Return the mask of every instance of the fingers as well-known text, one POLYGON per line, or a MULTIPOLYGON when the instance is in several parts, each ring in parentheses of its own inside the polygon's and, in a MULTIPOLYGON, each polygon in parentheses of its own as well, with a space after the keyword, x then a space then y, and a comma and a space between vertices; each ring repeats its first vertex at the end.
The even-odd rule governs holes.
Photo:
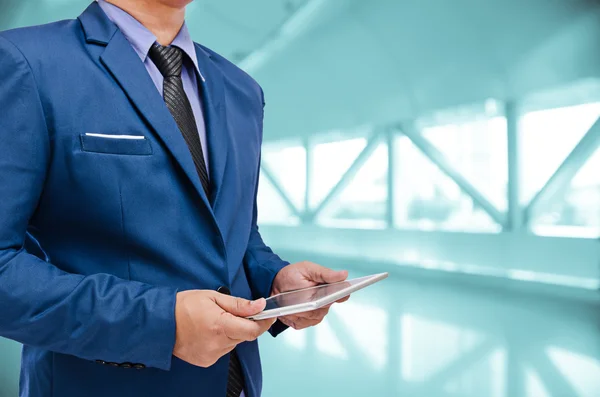
POLYGON ((348 301, 350 299, 350 295, 349 295, 335 302, 338 303, 342 303, 348 301))
POLYGON ((279 320, 285 325, 294 329, 296 329, 293 320, 292 316, 288 316, 284 317, 280 317, 279 320))
POLYGON ((316 264, 311 263, 307 270, 308 277, 314 282, 322 284, 323 283, 331 283, 340 282, 346 280, 348 276, 348 272, 344 270, 342 271, 335 271, 316 264))
POLYGON ((286 325, 296 330, 300 330, 314 326, 315 326, 322 322, 322 318, 320 319, 313 319, 301 318, 297 316, 287 316, 279 319, 286 325))
POLYGON ((252 322, 259 327, 258 335, 255 339, 270 329, 274 324, 277 320, 277 318, 272 318, 268 319, 255 321, 252 322))
POLYGON ((328 314, 330 308, 326 307, 312 311, 299 314, 295 315, 286 316, 279 319, 285 324, 297 330, 317 325, 323 321, 324 317, 328 314))
POLYGON ((328 314, 329 310, 329 308, 322 308, 320 309, 314 310, 309 312, 301 313, 296 315, 298 318, 312 320, 321 320, 328 314))
POLYGON ((244 318, 259 313, 264 310, 266 303, 265 299, 260 299, 255 301, 251 301, 226 295, 215 293, 214 300, 219 307, 225 311, 221 316, 216 326, 218 332, 224 333, 228 338, 237 343, 255 340, 272 326, 275 322, 276 318, 257 321, 249 320, 244 318))
POLYGON ((238 317, 246 317, 257 314, 264 310, 266 303, 265 299, 260 299, 255 301, 251 301, 218 293, 214 293, 214 302, 222 308, 222 309, 231 314, 238 317))
MULTIPOLYGON (((308 312, 301 313, 299 314, 280 317, 279 320, 286 325, 295 329, 299 330, 313 326, 317 325, 322 322, 327 315, 333 303, 322 308, 308 312)), ((337 303, 345 302, 349 299, 349 295, 348 297, 343 298, 336 302, 337 303)))
POLYGON ((217 326, 222 332, 229 338, 237 342, 246 341, 251 341, 255 340, 272 326, 275 322, 277 318, 256 321, 244 319, 244 318, 237 317, 225 311, 221 316, 220 320, 217 324, 217 326))

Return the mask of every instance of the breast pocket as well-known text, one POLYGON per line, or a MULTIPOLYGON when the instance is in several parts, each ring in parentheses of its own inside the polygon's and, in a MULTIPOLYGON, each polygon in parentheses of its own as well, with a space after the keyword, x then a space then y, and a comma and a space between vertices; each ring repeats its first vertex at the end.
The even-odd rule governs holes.
POLYGON ((152 148, 149 140, 144 135, 118 135, 91 133, 80 134, 81 147, 82 151, 88 152, 121 155, 136 155, 143 156, 152 154, 152 148))

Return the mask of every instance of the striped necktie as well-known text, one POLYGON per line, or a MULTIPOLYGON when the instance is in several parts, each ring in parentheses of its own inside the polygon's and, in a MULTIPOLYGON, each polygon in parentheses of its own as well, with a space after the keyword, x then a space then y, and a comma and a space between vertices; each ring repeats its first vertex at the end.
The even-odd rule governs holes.
POLYGON ((190 102, 184 90, 183 83, 181 75, 183 66, 183 51, 177 47, 166 47, 156 43, 151 48, 149 52, 150 57, 164 78, 163 89, 163 98, 169 110, 176 122, 190 151, 197 172, 203 187, 208 198, 210 198, 210 186, 208 173, 203 154, 202 147, 196 122, 190 102))

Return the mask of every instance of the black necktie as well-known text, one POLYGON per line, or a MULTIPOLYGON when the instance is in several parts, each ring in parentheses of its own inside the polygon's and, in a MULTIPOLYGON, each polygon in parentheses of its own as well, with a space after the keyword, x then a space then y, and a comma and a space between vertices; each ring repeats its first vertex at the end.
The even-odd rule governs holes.
MULTIPOLYGON (((149 56, 164 78, 163 95, 167 107, 174 118, 183 136, 192 156, 198 174, 206 194, 209 198, 209 180, 195 119, 190 102, 184 90, 181 75, 183 64, 183 51, 176 47, 166 47, 156 43, 149 50, 149 56)), ((244 380, 240 362, 234 349, 230 355, 230 362, 228 376, 227 397, 240 397, 244 387, 244 380)))
POLYGON ((241 365, 238 357, 234 349, 230 355, 230 361, 228 375, 228 379, 227 392, 226 397, 239 397, 243 390, 244 382, 241 365))
POLYGON ((169 110, 176 122, 190 151, 196 169, 207 197, 210 198, 210 187, 207 169, 204 158, 196 122, 190 102, 184 90, 181 74, 183 65, 183 51, 177 47, 166 47, 155 42, 148 54, 164 78, 163 91, 163 98, 169 110))

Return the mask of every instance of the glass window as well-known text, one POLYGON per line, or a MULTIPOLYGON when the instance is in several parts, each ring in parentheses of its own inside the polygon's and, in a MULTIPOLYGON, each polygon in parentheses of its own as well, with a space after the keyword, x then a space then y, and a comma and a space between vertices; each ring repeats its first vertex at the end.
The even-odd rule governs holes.
POLYGON ((466 195, 452 179, 446 175, 434 164, 405 136, 399 136, 395 141, 395 168, 394 217, 397 228, 412 228, 428 230, 448 230, 478 232, 499 232, 501 227, 490 218, 488 214, 476 206, 470 196, 466 195))
POLYGON ((280 142, 276 143, 264 143, 262 151, 262 161, 264 165, 268 167, 278 184, 290 200, 299 211, 303 211, 305 202, 304 198, 306 193, 306 148, 299 143, 295 142, 280 142))
POLYGON ((324 226, 360 228, 386 228, 387 179, 388 159, 388 152, 386 143, 381 143, 341 193, 326 206, 316 219, 317 223, 324 226))
POLYGON ((521 166, 521 200, 524 204, 529 202, 540 190, 597 119, 600 115, 600 102, 535 111, 524 114, 519 123, 521 154, 520 162, 521 166))
POLYGON ((422 135, 442 152, 449 162, 453 166, 500 211, 507 211, 507 184, 508 178, 507 157, 506 118, 501 116, 488 117, 484 114, 473 114, 471 119, 454 123, 422 128, 422 135))
POLYGON ((313 208, 317 207, 346 172, 367 144, 367 138, 357 138, 331 142, 315 144, 313 148, 312 159, 313 160, 311 173, 309 205, 313 208))
POLYGON ((257 200, 258 214, 258 220, 259 224, 271 224, 292 225, 296 225, 300 223, 298 217, 294 215, 290 208, 286 204, 270 181, 261 173, 259 180, 259 187, 257 200))
POLYGON ((566 191, 558 194, 549 205, 532 223, 534 233, 542 235, 554 235, 587 238, 600 238, 600 149, 598 149, 574 177, 566 191))

